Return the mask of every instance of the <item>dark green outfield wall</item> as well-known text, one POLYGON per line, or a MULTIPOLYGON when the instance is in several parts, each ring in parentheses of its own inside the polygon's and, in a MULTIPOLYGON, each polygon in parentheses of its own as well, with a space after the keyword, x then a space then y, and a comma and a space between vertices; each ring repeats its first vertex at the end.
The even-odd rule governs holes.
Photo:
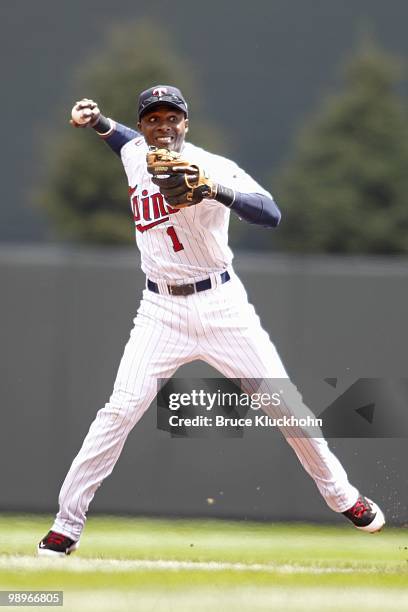
MULTIPOLYGON (((53 511, 61 482, 95 414, 107 400, 144 283, 135 249, 123 251, 98 251, 44 247, 3 247, 0 251, 1 322, 0 335, 0 377, 2 408, 0 432, 0 510, 53 511)), ((313 397, 314 379, 320 381, 325 377, 408 377, 407 343, 408 271, 407 260, 332 259, 275 257, 267 259, 238 254, 235 266, 294 380, 301 386, 309 403, 313 397)), ((327 510, 309 478, 303 473, 294 456, 277 431, 248 430, 242 439, 173 439, 155 427, 155 408, 151 408, 132 432, 112 476, 97 493, 92 511, 246 517, 258 519, 338 520, 327 510), (209 506, 206 498, 213 498, 215 503, 209 506)), ((407 490, 406 483, 407 439, 334 439, 330 441, 356 485, 382 503, 393 522, 407 523, 407 490)), ((206 365, 194 364, 179 370, 179 375, 191 376, 215 375, 206 365)))

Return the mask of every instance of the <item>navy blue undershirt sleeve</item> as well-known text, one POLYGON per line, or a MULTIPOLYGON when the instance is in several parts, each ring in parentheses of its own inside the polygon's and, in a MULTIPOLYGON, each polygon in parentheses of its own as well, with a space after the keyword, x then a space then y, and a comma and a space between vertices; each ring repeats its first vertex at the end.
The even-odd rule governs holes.
MULTIPOLYGON (((234 192, 232 190, 223 188, 219 185, 219 197, 217 199, 233 210, 240 218, 250 223, 269 228, 276 227, 279 223, 281 218, 281 214, 274 200, 269 197, 262 194, 234 192), (233 198, 232 205, 230 203, 233 198)), ((135 138, 139 137, 140 133, 133 129, 109 119, 101 116, 100 121, 94 127, 100 137, 104 139, 111 149, 119 156, 123 146, 135 138)))
POLYGON ((279 209, 273 199, 263 194, 235 192, 235 198, 233 202, 229 207, 233 211, 242 219, 250 223, 269 228, 277 227, 281 219, 281 214, 279 209))

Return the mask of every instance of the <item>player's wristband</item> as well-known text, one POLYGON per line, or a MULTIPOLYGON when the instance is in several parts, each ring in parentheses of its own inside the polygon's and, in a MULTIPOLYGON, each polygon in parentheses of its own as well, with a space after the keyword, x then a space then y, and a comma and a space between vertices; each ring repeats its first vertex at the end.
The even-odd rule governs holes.
POLYGON ((216 184, 216 194, 214 198, 217 201, 223 204, 228 207, 231 207, 235 200, 235 193, 232 189, 219 184, 216 184))
POLYGON ((104 136, 108 134, 112 129, 112 125, 110 120, 102 115, 100 115, 98 122, 92 126, 99 135, 104 136))
POLYGON ((109 130, 103 133, 99 132, 99 128, 107 127, 107 124, 104 124, 95 126, 97 134, 102 138, 115 153, 120 156, 122 147, 132 140, 140 136, 138 132, 126 126, 122 125, 111 119, 102 118, 108 122, 109 130))

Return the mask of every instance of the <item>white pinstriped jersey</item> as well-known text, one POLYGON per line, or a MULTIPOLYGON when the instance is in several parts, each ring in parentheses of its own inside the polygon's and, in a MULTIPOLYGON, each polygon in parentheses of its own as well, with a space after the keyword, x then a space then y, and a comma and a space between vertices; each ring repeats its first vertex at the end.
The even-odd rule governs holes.
MULTIPOLYGON (((146 167, 146 155, 148 148, 143 137, 139 137, 122 146, 121 157, 128 179, 130 199, 136 230, 136 241, 141 253, 141 268, 152 281, 196 281, 206 278, 212 273, 222 272, 230 265, 233 258, 232 252, 228 245, 228 228, 230 212, 226 206, 213 200, 205 200, 198 205, 180 209, 174 209, 168 205, 151 179, 146 167)), ((233 162, 223 157, 209 153, 203 149, 189 143, 185 143, 182 154, 191 164, 196 164, 205 169, 213 180, 232 189, 246 193, 258 193, 270 196, 259 184, 233 162)))

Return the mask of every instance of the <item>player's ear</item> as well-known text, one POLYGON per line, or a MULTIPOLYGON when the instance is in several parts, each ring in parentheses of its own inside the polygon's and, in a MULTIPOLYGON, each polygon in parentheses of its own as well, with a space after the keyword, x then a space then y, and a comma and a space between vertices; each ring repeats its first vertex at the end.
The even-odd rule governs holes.
POLYGON ((141 124, 140 120, 137 124, 137 128, 140 133, 141 131, 141 124))
POLYGON ((189 129, 189 120, 187 119, 185 119, 185 133, 187 133, 189 129))

